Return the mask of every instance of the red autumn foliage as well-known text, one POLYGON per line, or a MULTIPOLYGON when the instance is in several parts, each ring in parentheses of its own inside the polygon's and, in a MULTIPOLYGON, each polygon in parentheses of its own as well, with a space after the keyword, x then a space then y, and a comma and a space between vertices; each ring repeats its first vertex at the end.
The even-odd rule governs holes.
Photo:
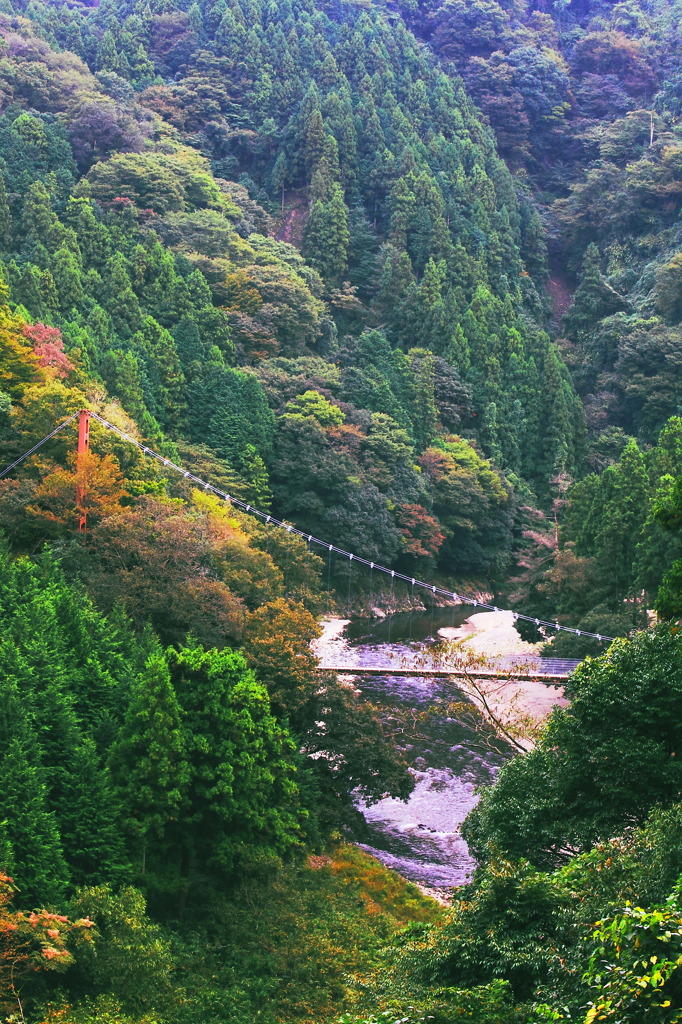
POLYGON ((53 376, 64 380, 74 368, 64 351, 64 344, 59 329, 48 326, 42 323, 37 323, 33 325, 26 325, 23 329, 23 334, 32 344, 34 353, 40 365, 47 370, 53 376))
POLYGON ((436 556, 445 538, 437 519, 432 516, 420 504, 403 504, 396 506, 396 519, 403 537, 405 553, 415 558, 434 557, 436 556))

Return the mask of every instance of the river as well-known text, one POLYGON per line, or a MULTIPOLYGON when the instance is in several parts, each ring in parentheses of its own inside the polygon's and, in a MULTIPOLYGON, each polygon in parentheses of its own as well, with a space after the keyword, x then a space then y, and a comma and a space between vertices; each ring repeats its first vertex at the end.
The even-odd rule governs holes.
MULTIPOLYGON (((489 733, 483 735, 436 711, 420 724, 402 744, 415 778, 415 789, 407 802, 387 798, 369 807, 359 802, 370 831, 361 846, 387 865, 414 882, 442 891, 466 883, 476 866, 458 829, 477 801, 476 786, 492 782, 512 751, 489 733)), ((471 608, 460 607, 394 615, 381 620, 352 621, 330 638, 338 653, 351 648, 362 655, 362 664, 385 663, 387 653, 398 659, 401 655, 420 650, 440 639, 438 630, 455 630, 470 616, 471 608)), ((447 699, 462 699, 452 683, 445 680, 387 675, 357 679, 359 698, 383 707, 388 721, 407 708, 425 708, 447 699)))

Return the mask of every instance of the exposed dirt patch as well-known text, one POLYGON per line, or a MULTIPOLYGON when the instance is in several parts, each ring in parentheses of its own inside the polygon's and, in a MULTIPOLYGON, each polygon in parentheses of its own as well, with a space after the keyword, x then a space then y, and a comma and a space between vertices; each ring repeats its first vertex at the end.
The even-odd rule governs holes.
POLYGON ((326 855, 308 855, 308 866, 313 870, 320 870, 328 865, 332 864, 332 858, 326 855))
POLYGON ((554 273, 547 283, 547 289, 551 300, 554 318, 558 323, 567 311, 571 302, 573 290, 569 281, 566 277, 558 273, 554 273))
POLYGON ((308 198, 304 191, 290 190, 284 194, 284 209, 274 218, 275 222, 274 236, 277 240, 286 242, 300 249, 303 233, 309 212, 308 198))

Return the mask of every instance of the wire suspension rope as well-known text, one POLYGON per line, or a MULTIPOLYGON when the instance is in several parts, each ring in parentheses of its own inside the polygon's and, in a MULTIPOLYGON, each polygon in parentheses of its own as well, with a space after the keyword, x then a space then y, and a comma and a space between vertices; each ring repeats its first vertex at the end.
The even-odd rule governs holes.
POLYGON ((390 605, 390 609, 388 617, 388 623, 389 627, 388 636, 388 641, 390 646, 392 635, 392 626, 395 604, 395 595, 394 591, 395 585, 395 572, 391 570, 391 582, 390 605))
MULTIPOLYGON (((397 579, 426 590, 430 590, 432 594, 446 597, 458 603, 462 603, 490 611, 504 611, 499 607, 416 579, 371 561, 314 536, 254 507, 248 503, 219 489, 163 456, 129 435, 96 413, 90 412, 94 419, 166 467, 175 471, 204 489, 210 491, 246 512, 263 519, 265 523, 280 527, 336 554, 391 576, 393 582, 397 579)), ((561 625, 555 622, 545 620, 512 611, 515 620, 522 620, 541 627, 607 642, 612 642, 615 638, 561 625)))
POLYGON ((70 416, 55 428, 48 434, 1 471, 0 472, 0 480, 18 466, 27 458, 33 454, 44 444, 52 438, 80 415, 80 411, 70 416))
MULTIPOLYGON (((489 611, 504 611, 500 607, 417 579, 364 558, 321 539, 254 507, 250 504, 216 487, 160 454, 91 410, 85 410, 103 426, 136 447, 144 454, 154 459, 165 468, 176 472, 186 479, 248 513, 260 518, 265 524, 280 527, 307 540, 308 544, 313 544, 328 550, 330 561, 332 552, 348 559, 351 563, 355 562, 391 577, 392 591, 396 579, 412 585, 412 594, 415 586, 453 601, 489 611)), ((607 642, 614 641, 611 637, 561 625, 554 622, 512 611, 513 619, 528 622, 536 626, 607 642)), ((21 463, 76 418, 80 414, 79 410, 60 424, 40 441, 0 472, 0 479, 21 463)))
POLYGON ((409 606, 409 639, 408 643, 411 644, 412 640, 413 609, 414 601, 414 588, 416 580, 413 577, 412 582, 409 606))

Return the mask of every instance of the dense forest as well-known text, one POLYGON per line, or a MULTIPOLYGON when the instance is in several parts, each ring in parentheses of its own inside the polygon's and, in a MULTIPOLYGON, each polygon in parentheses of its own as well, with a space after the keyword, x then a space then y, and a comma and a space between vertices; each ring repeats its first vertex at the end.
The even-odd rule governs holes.
POLYGON ((101 0, 0 0, 0 998, 0 1018, 16 1024, 455 1024, 537 1024, 553 1021, 673 1024, 682 1018, 682 633, 682 6, 669 0, 540 0, 101 0), (320 556, 300 535, 270 526, 144 456, 145 446, 256 508, 398 572, 493 598, 530 616, 617 638, 614 644, 518 625, 547 652, 584 660, 532 751, 510 758, 462 828, 479 869, 444 907, 349 844, 364 834, 357 802, 409 797, 415 779, 390 722, 331 673, 320 674, 312 649, 321 614, 407 607, 415 597, 320 556), (88 407, 140 443, 134 446, 93 419, 89 451, 76 457, 74 425, 4 474, 62 421, 88 407))

